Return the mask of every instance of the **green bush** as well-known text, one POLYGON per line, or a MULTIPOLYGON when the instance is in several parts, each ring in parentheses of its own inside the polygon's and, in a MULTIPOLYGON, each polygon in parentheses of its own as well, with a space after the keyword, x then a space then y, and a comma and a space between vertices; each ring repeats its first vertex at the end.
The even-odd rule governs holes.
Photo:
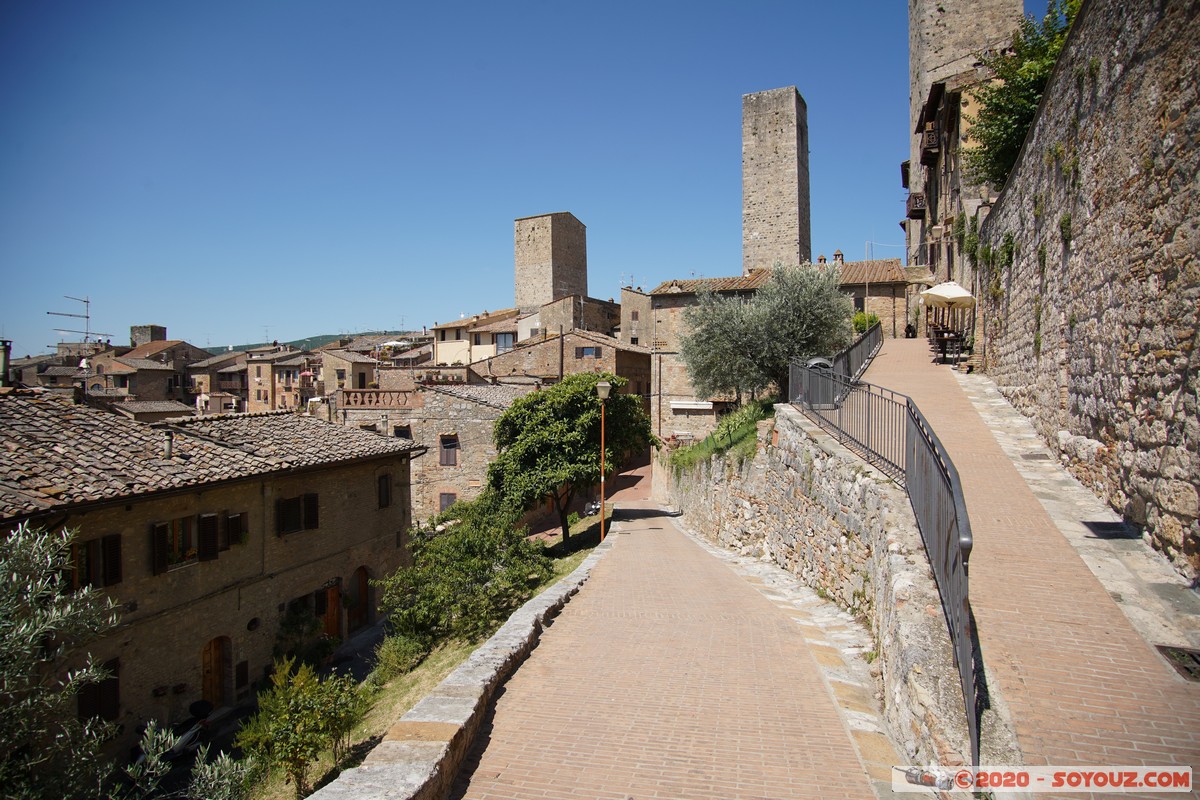
POLYGON ((403 634, 386 635, 375 650, 376 661, 372 681, 378 684, 385 683, 392 678, 410 671, 420 664, 429 653, 429 646, 420 640, 403 634))
POLYGON ((551 575, 551 564, 540 545, 527 541, 525 528, 517 528, 521 511, 503 501, 496 492, 488 490, 475 501, 457 503, 436 519, 440 523, 434 528, 415 531, 412 540, 413 564, 376 583, 382 589, 380 607, 389 615, 392 630, 427 645, 453 636, 470 641, 490 632, 515 608, 531 596, 533 589, 551 575))
POLYGON ((286 773, 288 782, 294 785, 297 799, 309 792, 308 779, 309 767, 331 740, 326 717, 326 702, 320 681, 310 665, 302 664, 293 672, 294 659, 289 657, 275 663, 271 689, 259 696, 259 711, 244 724, 236 739, 237 745, 268 768, 280 768, 286 773))
POLYGON ((773 414, 773 400, 754 401, 740 409, 723 417, 712 434, 696 444, 678 449, 671 454, 670 463, 677 470, 689 469, 716 454, 732 451, 741 459, 752 457, 756 449, 757 423, 773 414))
POLYGON ((873 313, 856 312, 853 317, 852 322, 855 333, 860 335, 864 333, 880 321, 878 316, 873 313))

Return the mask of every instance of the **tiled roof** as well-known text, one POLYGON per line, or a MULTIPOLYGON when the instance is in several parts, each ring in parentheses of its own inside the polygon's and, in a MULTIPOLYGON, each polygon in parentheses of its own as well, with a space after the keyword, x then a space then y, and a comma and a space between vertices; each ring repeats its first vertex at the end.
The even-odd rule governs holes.
POLYGON ((508 308, 490 312, 486 312, 446 323, 432 326, 431 330, 462 328, 477 329, 483 325, 489 325, 498 320, 516 318, 519 312, 517 308, 508 308))
POLYGON ((324 352, 326 354, 350 363, 368 363, 373 364, 378 363, 375 358, 359 353, 346 350, 329 350, 324 352))
POLYGON ((196 412, 194 407, 172 400, 162 401, 126 401, 113 406, 114 410, 121 411, 128 411, 134 413, 153 413, 176 412, 183 414, 190 414, 196 412))
POLYGON ((488 332, 492 333, 505 332, 516 332, 518 328, 517 320, 514 316, 509 318, 477 325, 472 328, 472 332, 488 332))
POLYGON ((234 351, 216 354, 208 359, 194 362, 188 365, 188 369, 202 368, 208 368, 243 356, 244 354, 234 351))
POLYGON ((247 371, 247 363, 236 363, 217 370, 218 374, 234 374, 247 371))
POLYGON ((694 294, 706 290, 716 292, 750 291, 761 287, 769 277, 770 271, 765 269, 751 271, 750 275, 718 278, 706 278, 668 281, 661 284, 650 292, 651 295, 690 293, 694 294))
POLYGON ((277 366, 293 367, 294 366, 306 366, 309 362, 308 354, 303 354, 301 355, 296 355, 290 358, 274 360, 272 363, 277 366))
POLYGON ((80 368, 73 366, 54 365, 49 367, 41 374, 52 377, 74 377, 84 374, 80 368))
POLYGON ((145 343, 132 349, 124 355, 133 358, 146 358, 180 344, 184 344, 183 340, 159 340, 145 343))
POLYGON ((173 367, 164 363, 144 358, 137 358, 121 357, 115 360, 119 363, 137 370, 168 371, 174 371, 173 367))
POLYGON ((899 259, 882 259, 877 260, 846 262, 841 265, 840 281, 841 285, 853 285, 869 283, 905 283, 907 279, 903 268, 899 259))
POLYGON ((625 343, 616 338, 592 331, 588 331, 576 329, 568 332, 579 337, 587 339, 612 348, 630 352, 649 354, 653 353, 650 349, 635 345, 625 343))
POLYGON ((413 450, 414 442, 370 433, 287 412, 206 417, 155 427, 73 402, 47 392, 0 390, 0 518, 11 518, 84 503, 145 495, 160 491, 254 476, 282 470, 413 450), (173 431, 173 457, 164 459, 165 430, 173 431))
POLYGON ((462 385, 458 386, 440 385, 430 385, 428 388, 440 393, 499 409, 506 409, 518 398, 528 393, 528 389, 520 387, 495 385, 462 385))
POLYGON ((302 416, 290 411, 275 411, 252 414, 224 414, 179 420, 174 426, 188 433, 210 438, 249 454, 284 463, 288 467, 307 466, 410 451, 416 446, 411 440, 382 436, 355 428, 324 421, 316 417, 302 416))

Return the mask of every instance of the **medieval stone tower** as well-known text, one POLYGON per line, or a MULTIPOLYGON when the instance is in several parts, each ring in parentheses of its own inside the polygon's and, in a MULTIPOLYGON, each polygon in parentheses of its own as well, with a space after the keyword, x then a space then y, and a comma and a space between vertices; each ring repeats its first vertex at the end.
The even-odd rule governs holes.
POLYGON ((514 225, 515 305, 523 311, 533 310, 560 298, 573 295, 587 296, 586 226, 568 211, 516 219, 514 225))
POLYGON ((743 199, 743 275, 757 268, 768 268, 777 264, 794 265, 811 260, 811 246, 807 111, 806 104, 795 86, 743 95, 742 152, 743 199))

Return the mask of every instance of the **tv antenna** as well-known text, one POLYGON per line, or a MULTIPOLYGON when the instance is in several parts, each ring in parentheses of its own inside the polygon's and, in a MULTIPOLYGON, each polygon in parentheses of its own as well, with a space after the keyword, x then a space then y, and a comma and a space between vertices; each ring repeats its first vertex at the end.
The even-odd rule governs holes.
POLYGON ((46 311, 48 315, 62 316, 76 318, 81 318, 85 320, 85 329, 81 331, 73 329, 54 329, 60 333, 78 333, 84 335, 81 360, 78 366, 84 370, 83 375, 85 390, 87 379, 90 375, 90 365, 88 359, 90 353, 88 345, 93 336, 102 337, 112 337, 112 334, 96 332, 92 331, 90 325, 90 297, 80 298, 70 296, 64 296, 65 299, 76 301, 84 305, 84 314, 62 312, 46 311))

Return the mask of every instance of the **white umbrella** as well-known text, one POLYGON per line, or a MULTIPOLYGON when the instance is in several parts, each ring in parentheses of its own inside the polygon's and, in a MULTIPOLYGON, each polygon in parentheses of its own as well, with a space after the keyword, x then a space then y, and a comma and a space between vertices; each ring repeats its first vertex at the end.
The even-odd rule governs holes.
POLYGON ((965 309, 974 307, 976 302, 973 296, 956 282, 948 280, 920 293, 926 304, 933 307, 954 308, 965 309))

